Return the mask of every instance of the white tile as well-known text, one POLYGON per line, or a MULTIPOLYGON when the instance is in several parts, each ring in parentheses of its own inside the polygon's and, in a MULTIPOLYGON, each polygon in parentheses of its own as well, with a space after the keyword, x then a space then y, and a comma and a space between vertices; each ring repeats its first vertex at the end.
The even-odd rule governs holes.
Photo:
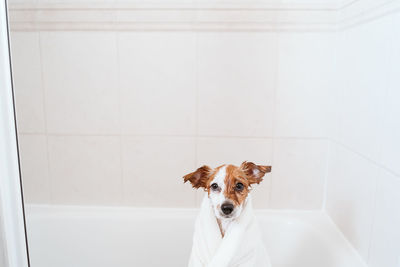
POLYGON ((328 112, 327 105, 329 98, 331 89, 334 89, 334 35, 330 33, 280 33, 278 39, 279 49, 279 55, 276 103, 276 111, 274 125, 274 134, 278 137, 327 137, 328 112))
POLYGON ((272 123, 277 61, 277 40, 276 33, 198 33, 198 75, 199 97, 199 131, 200 135, 251 136, 271 137, 272 133, 272 123))
POLYGON ((48 168, 47 145, 46 136, 42 135, 28 135, 20 134, 18 138, 19 144, 20 159, 24 198, 25 203, 31 203, 50 204, 51 202, 50 184, 49 177, 48 168))
POLYGON ((34 4, 35 4, 39 1, 37 0, 10 0, 9 2, 8 0, 8 5, 19 4, 29 4, 27 5, 34 4))
MULTIPOLYGON (((203 165, 207 165, 214 168, 223 164, 232 164, 239 166, 244 161, 250 161, 260 165, 272 165, 272 139, 250 138, 199 138, 197 152, 197 162, 196 166, 199 167, 203 165)), ((267 174, 260 185, 254 185, 252 195, 255 208, 267 208, 269 199, 270 189, 271 174, 267 174)), ((274 171, 274 166, 272 166, 272 171, 274 171)), ((197 200, 201 200, 200 196, 197 200)))
POLYGON ((325 179, 328 147, 326 140, 312 139, 274 139, 273 156, 273 162, 271 190, 271 200, 270 207, 276 209, 319 209, 322 207, 323 195, 323 191, 325 179))
POLYGON ((45 123, 42 80, 41 73, 41 66, 39 42, 39 33, 35 32, 12 32, 11 36, 12 62, 14 83, 14 87, 16 98, 17 122, 19 132, 24 133, 45 133, 45 123))
POLYGON ((342 96, 346 83, 345 78, 347 71, 347 59, 345 55, 345 52, 347 48, 346 35, 346 31, 336 32, 335 45, 335 78, 333 82, 333 89, 331 86, 329 93, 328 102, 327 133, 327 137, 337 142, 341 139, 340 136, 340 128, 343 109, 342 108, 342 96))
POLYGON ((48 136, 51 187, 54 202, 58 204, 102 205, 112 205, 121 204, 122 198, 122 181, 120 153, 120 137, 84 136, 48 136))
POLYGON ((400 61, 400 26, 400 15, 398 14, 393 17, 391 23, 387 24, 390 29, 395 29, 392 36, 387 42, 391 43, 390 52, 390 58, 387 66, 383 66, 383 71, 388 72, 388 90, 384 104, 385 109, 383 119, 384 123, 383 127, 382 146, 382 163, 390 169, 400 175, 400 138, 399 140, 400 132, 400 101, 400 69, 398 65, 400 61))
POLYGON ((197 165, 208 165, 211 167, 217 167, 223 164, 233 164, 239 166, 244 161, 251 161, 257 164, 267 165, 272 163, 272 139, 256 138, 234 138, 230 137, 222 138, 215 138, 201 137, 198 139, 197 160, 197 165))
POLYGON ((148 32, 143 33, 131 32, 118 34, 121 89, 122 128, 124 133, 133 134, 195 134, 196 98, 195 73, 195 55, 196 39, 194 33, 148 32))
POLYGON ((195 170, 195 142, 193 138, 179 137, 131 137, 127 136, 123 138, 123 158, 124 198, 126 204, 137 206, 180 207, 193 207, 195 203, 196 192, 191 188, 190 184, 183 184, 183 176, 195 170))
POLYGON ((120 132, 119 117, 119 98, 117 78, 117 69, 116 34, 104 32, 41 32, 41 39, 44 73, 44 83, 45 87, 47 127, 50 133, 88 134, 107 134, 120 132))
POLYGON ((399 229, 400 221, 400 177, 394 175, 386 171, 382 170, 382 174, 378 183, 377 199, 376 204, 376 210, 374 216, 375 219, 374 224, 370 250, 369 267, 377 267, 388 266, 398 267, 400 263, 400 227, 399 229))
POLYGON ((337 89, 342 91, 342 95, 341 100, 338 104, 341 114, 341 120, 339 136, 339 141, 349 147, 367 157, 375 161, 380 161, 381 153, 381 143, 377 141, 382 137, 383 115, 384 100, 388 83, 388 72, 386 68, 390 54, 390 43, 388 41, 393 32, 391 27, 387 25, 387 19, 386 18, 346 30, 346 34, 343 56, 346 64, 342 64, 341 74, 344 78, 343 87, 337 89))
POLYGON ((331 151, 328 174, 326 209, 333 220, 346 237, 358 251, 364 260, 366 261, 368 257, 368 248, 370 243, 376 187, 376 181, 379 174, 379 168, 367 160, 339 145, 333 143, 331 147, 331 151))

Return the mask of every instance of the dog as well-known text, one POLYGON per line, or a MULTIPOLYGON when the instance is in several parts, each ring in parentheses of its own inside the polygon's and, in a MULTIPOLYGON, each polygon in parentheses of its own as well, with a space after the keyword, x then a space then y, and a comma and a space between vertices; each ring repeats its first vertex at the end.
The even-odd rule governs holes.
POLYGON ((265 174, 271 172, 271 166, 257 165, 251 162, 244 161, 240 166, 228 165, 223 165, 214 169, 207 166, 203 166, 183 177, 185 183, 189 181, 193 187, 197 189, 202 188, 206 191, 201 207, 200 212, 196 220, 191 256, 189 262, 189 267, 225 267, 231 266, 250 267, 271 267, 270 262, 261 238, 261 232, 254 216, 252 206, 250 193, 251 185, 258 184, 262 181, 265 174))

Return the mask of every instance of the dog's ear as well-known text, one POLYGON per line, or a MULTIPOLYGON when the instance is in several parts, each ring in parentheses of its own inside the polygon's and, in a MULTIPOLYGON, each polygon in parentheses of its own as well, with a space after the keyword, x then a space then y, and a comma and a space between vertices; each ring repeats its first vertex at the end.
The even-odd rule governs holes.
POLYGON ((188 174, 183 177, 185 183, 188 181, 192 184, 193 188, 198 188, 202 187, 205 188, 207 184, 207 182, 212 172, 212 168, 209 167, 205 165, 195 170, 197 171, 188 174))
POLYGON ((259 184, 263 179, 263 177, 266 173, 271 172, 271 166, 257 165, 251 162, 247 162, 245 161, 241 164, 240 168, 246 175, 247 178, 250 184, 254 184, 255 183, 259 184))

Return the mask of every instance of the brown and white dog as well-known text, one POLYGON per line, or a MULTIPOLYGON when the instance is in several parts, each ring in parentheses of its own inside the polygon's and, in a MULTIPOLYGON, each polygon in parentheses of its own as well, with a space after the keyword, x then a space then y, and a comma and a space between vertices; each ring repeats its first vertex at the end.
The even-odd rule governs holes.
MULTIPOLYGON (((203 210, 209 209, 214 218, 214 224, 218 225, 219 231, 219 239, 223 240, 228 233, 238 231, 232 229, 241 227, 242 232, 247 231, 251 228, 252 233, 259 231, 253 217, 250 195, 251 185, 258 184, 262 181, 265 174, 271 171, 271 166, 257 165, 251 162, 244 161, 240 166, 228 165, 223 165, 214 169, 207 166, 202 166, 195 171, 184 176, 184 182, 189 181, 195 189, 202 188, 206 191, 206 195, 202 205, 203 210)), ((213 241, 208 240, 198 241, 202 244, 209 242, 211 247, 215 245, 212 243, 220 243, 217 237, 214 237, 208 232, 213 231, 212 221, 198 218, 195 228, 201 228, 203 230, 195 229, 194 244, 192 251, 192 258, 196 240, 205 237, 196 236, 196 230, 198 236, 201 231, 201 235, 209 235, 208 239, 213 239, 213 241), (206 226, 202 225, 201 219, 204 224, 211 224, 206 226)), ((216 262, 211 256, 202 256, 208 260, 202 259, 198 256, 197 262, 203 261, 203 264, 193 264, 194 259, 191 259, 192 264, 189 266, 211 266, 209 262, 216 262)), ((199 217, 209 217, 206 211, 201 211, 199 217)), ((197 250, 204 254, 205 248, 197 248, 197 250)), ((247 245, 247 250, 251 250, 252 246, 247 245)), ((247 265, 239 265, 241 266, 257 266, 253 264, 247 265)), ((232 252, 232 257, 238 253, 232 252)), ((262 243, 261 239, 256 241, 262 243)), ((269 263, 262 265, 269 266, 269 263)), ((255 234, 260 236, 260 232, 255 234)), ((234 250, 239 249, 235 246, 234 250)), ((225 266, 231 266, 230 263, 225 266)), ((221 261, 217 264, 221 265, 221 261)), ((215 248, 219 247, 216 244, 215 248)), ((208 253, 213 255, 213 252, 208 253)))

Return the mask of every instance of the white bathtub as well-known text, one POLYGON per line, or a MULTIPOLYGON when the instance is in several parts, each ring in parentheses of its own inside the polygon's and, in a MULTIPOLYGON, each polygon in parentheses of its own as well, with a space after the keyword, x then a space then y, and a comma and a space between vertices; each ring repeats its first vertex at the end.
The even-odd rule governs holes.
MULTIPOLYGON (((186 266, 190 251, 194 220, 197 211, 193 209, 153 209, 94 207, 50 206, 29 205, 27 209, 27 216, 29 245, 32 267, 139 267, 168 266, 175 267, 186 266)), ((264 239, 274 267, 357 267, 366 266, 355 251, 343 237, 325 213, 321 212, 256 211, 263 233, 264 239)))

